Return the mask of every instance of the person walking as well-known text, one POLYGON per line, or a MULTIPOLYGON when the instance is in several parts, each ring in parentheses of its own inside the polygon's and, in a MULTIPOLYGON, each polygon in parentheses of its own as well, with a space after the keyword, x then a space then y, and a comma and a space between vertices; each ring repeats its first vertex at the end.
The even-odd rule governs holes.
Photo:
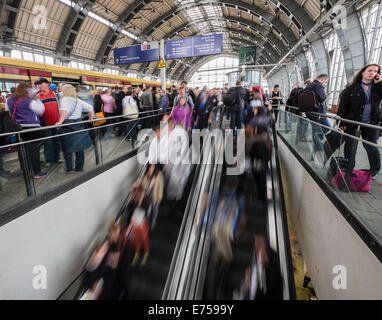
MULTIPOLYGON (((104 107, 103 108, 105 116, 105 118, 109 118, 114 116, 116 111, 117 107, 115 103, 115 100, 112 95, 112 91, 110 88, 105 91, 105 93, 101 95, 101 98, 103 102, 104 107)), ((107 127, 106 132, 110 137, 114 137, 113 128, 112 124, 115 122, 114 119, 107 119, 107 125, 111 125, 107 127)))

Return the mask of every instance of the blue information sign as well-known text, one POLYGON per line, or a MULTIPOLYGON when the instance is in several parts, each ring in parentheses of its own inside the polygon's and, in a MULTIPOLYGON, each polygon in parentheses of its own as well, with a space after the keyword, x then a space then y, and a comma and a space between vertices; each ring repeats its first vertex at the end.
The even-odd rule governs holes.
POLYGON ((213 35, 209 35, 197 37, 194 38, 194 55, 192 56, 198 56, 211 55, 220 54, 222 51, 222 34, 215 34, 213 35))
POLYGON ((140 63, 144 62, 157 61, 159 60, 159 46, 158 42, 153 42, 145 44, 114 49, 113 54, 114 52, 114 65, 140 63))
POLYGON ((188 57, 210 55, 220 54, 222 51, 222 34, 212 34, 214 35, 209 35, 190 38, 186 38, 174 40, 170 40, 166 41, 166 59, 176 59, 188 57))

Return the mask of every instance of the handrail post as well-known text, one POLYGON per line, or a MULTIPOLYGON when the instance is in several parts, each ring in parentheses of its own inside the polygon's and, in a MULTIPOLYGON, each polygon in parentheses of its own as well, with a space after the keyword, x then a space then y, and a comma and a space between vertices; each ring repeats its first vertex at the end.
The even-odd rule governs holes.
MULTIPOLYGON (((21 144, 20 146, 19 144, 19 156, 22 167, 23 175, 26 189, 28 198, 29 197, 35 195, 35 191, 32 185, 31 180, 30 173, 31 169, 30 169, 26 151, 25 148, 25 144, 21 144)), ((18 134, 18 141, 21 142, 22 140, 19 132, 18 134)))

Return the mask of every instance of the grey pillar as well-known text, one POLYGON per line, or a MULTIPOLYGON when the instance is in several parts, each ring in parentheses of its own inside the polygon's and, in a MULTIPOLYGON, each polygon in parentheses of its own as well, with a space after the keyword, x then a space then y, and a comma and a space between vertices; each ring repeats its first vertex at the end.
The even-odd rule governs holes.
POLYGON ((346 21, 347 25, 347 29, 338 29, 336 30, 339 40, 341 47, 344 60, 346 76, 349 83, 355 75, 365 64, 366 53, 365 52, 365 45, 360 21, 358 17, 357 13, 353 12, 348 16, 346 21))
POLYGON ((302 52, 297 55, 297 63, 300 68, 302 73, 302 77, 304 81, 309 78, 310 75, 308 62, 306 58, 306 56, 304 52, 302 52))

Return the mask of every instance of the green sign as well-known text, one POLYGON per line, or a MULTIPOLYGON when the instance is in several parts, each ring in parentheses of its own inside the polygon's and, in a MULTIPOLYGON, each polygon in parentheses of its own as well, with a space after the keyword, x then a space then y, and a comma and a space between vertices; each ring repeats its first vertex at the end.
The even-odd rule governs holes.
POLYGON ((249 46, 247 47, 240 47, 239 50, 239 65, 255 65, 256 55, 256 46, 249 46))

